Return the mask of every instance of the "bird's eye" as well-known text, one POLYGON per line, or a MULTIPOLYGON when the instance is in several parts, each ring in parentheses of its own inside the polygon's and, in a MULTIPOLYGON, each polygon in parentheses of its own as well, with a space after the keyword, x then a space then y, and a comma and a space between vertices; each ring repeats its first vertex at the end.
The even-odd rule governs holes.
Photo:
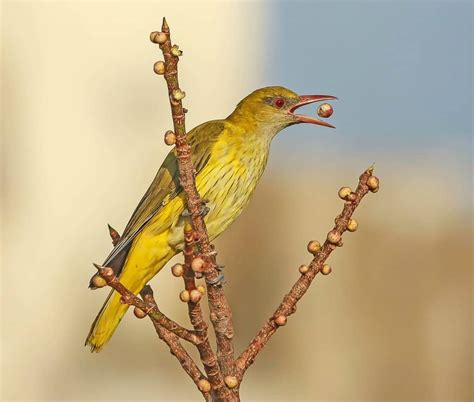
POLYGON ((273 105, 278 108, 282 108, 284 106, 285 102, 283 98, 277 97, 279 98, 275 98, 273 102, 273 105))

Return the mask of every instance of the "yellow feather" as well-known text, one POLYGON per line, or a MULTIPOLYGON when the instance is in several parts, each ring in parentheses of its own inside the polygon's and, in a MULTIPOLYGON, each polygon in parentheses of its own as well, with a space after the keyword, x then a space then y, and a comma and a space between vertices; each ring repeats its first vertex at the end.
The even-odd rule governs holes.
MULTIPOLYGON (((290 123, 287 115, 273 113, 271 108, 263 101, 276 91, 283 91, 281 87, 272 87, 256 95, 252 94, 238 105, 234 113, 225 120, 216 120, 197 127, 189 133, 189 142, 193 149, 193 162, 197 172, 196 181, 197 189, 202 198, 208 201, 209 211, 205 218, 210 239, 215 239, 237 218, 248 203, 266 166, 271 139, 279 131, 290 123), (261 108, 257 110, 253 110, 255 104, 261 108)), ((151 278, 155 276, 170 259, 183 248, 183 230, 186 220, 182 215, 185 203, 184 195, 178 186, 177 164, 174 151, 171 151, 128 224, 123 236, 122 245, 118 245, 106 262, 112 261, 123 246, 131 244, 120 272, 120 281, 136 295, 151 278)), ((92 326, 86 342, 93 351, 98 351, 107 343, 127 310, 127 306, 120 304, 120 296, 116 293, 111 293, 92 326)), ((285 96, 297 96, 286 89, 285 96)))

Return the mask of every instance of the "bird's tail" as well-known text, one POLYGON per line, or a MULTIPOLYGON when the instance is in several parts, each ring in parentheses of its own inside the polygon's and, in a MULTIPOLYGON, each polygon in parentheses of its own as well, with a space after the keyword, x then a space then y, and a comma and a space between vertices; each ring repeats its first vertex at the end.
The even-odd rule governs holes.
MULTIPOLYGON (((178 251, 169 247, 168 240, 168 230, 159 235, 145 236, 141 236, 139 246, 132 249, 127 258, 122 269, 118 271, 120 282, 131 292, 136 295, 140 292, 143 288, 178 251), (159 250, 150 258, 150 251, 155 249, 159 250)), ((125 314, 129 306, 120 302, 121 296, 118 292, 112 290, 92 325, 86 340, 85 344, 90 346, 92 352, 99 352, 109 340, 125 314)), ((107 266, 111 265, 107 262, 107 266)))
POLYGON ((109 340, 126 312, 129 306, 120 302, 121 295, 113 290, 112 289, 104 304, 92 325, 86 340, 85 344, 90 346, 92 352, 99 352, 102 348, 109 340))

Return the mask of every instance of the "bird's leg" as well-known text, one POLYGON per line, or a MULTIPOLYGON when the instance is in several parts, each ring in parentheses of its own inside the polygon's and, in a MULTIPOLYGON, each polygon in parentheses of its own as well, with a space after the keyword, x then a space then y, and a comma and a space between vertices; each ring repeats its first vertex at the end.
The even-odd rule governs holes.
MULTIPOLYGON (((210 209, 211 208, 207 207, 207 203, 210 201, 206 199, 202 199, 201 202, 202 202, 199 213, 200 216, 204 217, 209 213, 210 209)), ((182 216, 185 217, 190 217, 191 215, 191 214, 187 208, 182 212, 182 216)))
POLYGON ((200 210, 200 214, 203 218, 204 217, 209 213, 210 209, 207 205, 207 203, 210 201, 206 199, 207 200, 202 200, 201 208, 200 210))
POLYGON ((217 265, 216 268, 219 273, 218 277, 215 279, 211 281, 211 280, 206 279, 206 283, 213 286, 221 286, 226 283, 224 273, 223 271, 225 266, 223 265, 217 265))

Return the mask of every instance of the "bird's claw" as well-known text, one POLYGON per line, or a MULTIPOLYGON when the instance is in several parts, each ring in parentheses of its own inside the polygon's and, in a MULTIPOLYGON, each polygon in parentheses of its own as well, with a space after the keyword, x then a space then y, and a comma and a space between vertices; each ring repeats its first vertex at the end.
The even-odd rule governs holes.
POLYGON ((208 285, 215 286, 221 286, 226 283, 224 274, 223 269, 224 269, 224 265, 218 265, 216 268, 219 273, 217 277, 213 280, 208 280, 206 277, 206 282, 208 285))
POLYGON ((209 213, 210 209, 206 204, 202 204, 200 211, 199 215, 200 214, 203 218, 204 217, 209 213))
MULTIPOLYGON (((204 217, 209 213, 210 209, 206 204, 210 201, 208 200, 202 200, 202 203, 198 214, 203 217, 204 217)), ((185 217, 189 217, 192 215, 187 208, 182 212, 182 216, 185 217)))
MULTIPOLYGON (((217 251, 213 249, 213 250, 210 251, 202 255, 208 256, 206 257, 211 257, 217 255, 217 251)), ((222 268, 224 267, 223 265, 222 268)))

